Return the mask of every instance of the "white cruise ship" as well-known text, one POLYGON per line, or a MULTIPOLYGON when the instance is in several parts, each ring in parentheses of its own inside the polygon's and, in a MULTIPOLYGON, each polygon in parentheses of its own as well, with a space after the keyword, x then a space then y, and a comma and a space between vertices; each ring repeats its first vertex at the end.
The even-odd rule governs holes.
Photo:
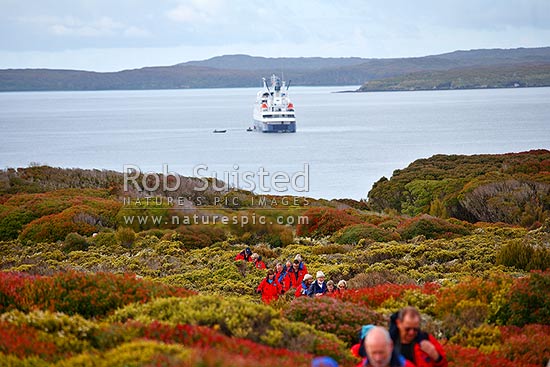
POLYGON ((288 92, 289 85, 275 75, 271 75, 271 86, 268 86, 264 77, 263 79, 263 89, 257 93, 257 97, 253 112, 254 124, 254 130, 267 133, 292 133, 296 132, 296 122, 294 106, 289 97, 288 92))

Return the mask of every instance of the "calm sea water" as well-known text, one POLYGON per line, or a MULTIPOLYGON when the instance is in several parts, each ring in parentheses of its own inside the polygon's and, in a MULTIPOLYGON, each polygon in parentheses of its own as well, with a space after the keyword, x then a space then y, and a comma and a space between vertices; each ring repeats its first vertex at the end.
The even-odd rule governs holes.
POLYGON ((394 169, 404 168, 412 161, 439 153, 453 154, 502 153, 550 147, 550 88, 417 92, 353 93, 330 93, 336 91, 355 89, 350 87, 291 87, 290 92, 297 111, 298 132, 294 134, 263 134, 245 131, 251 125, 252 108, 257 88, 192 90, 131 91, 0 93, 0 168, 26 166, 33 162, 54 166, 122 170, 125 164, 138 165, 142 171, 162 171, 162 164, 168 164, 168 170, 191 176, 195 167, 200 164, 209 166, 200 173, 205 176, 226 171, 236 175, 246 171, 257 172, 261 168, 272 174, 277 171, 290 175, 304 170, 304 164, 309 164, 309 190, 305 196, 331 198, 364 198, 374 182, 382 176, 390 177, 394 169), (228 129, 226 134, 214 134, 213 129, 228 129))

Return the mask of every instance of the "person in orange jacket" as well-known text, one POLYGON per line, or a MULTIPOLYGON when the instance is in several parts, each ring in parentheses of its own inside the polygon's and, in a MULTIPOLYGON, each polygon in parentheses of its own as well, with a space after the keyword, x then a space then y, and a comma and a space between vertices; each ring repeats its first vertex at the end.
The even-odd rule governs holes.
POLYGON ((448 367, 448 362, 443 348, 440 344, 432 335, 422 331, 420 327, 421 316, 419 311, 415 307, 407 306, 398 312, 392 315, 390 319, 390 334, 398 352, 418 367, 448 367))
POLYGON ((281 287, 275 278, 275 272, 270 268, 267 272, 266 278, 263 279, 259 285, 256 291, 257 293, 261 293, 261 297, 263 302, 267 304, 273 301, 278 299, 279 295, 281 292, 281 287))

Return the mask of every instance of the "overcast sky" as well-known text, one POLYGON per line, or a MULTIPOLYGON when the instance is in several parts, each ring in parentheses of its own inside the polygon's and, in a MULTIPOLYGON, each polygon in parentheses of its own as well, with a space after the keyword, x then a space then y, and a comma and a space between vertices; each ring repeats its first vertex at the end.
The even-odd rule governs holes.
POLYGON ((209 0, 0 0, 0 68, 47 68, 110 71, 160 65, 168 65, 226 54, 245 54, 270 57, 297 57, 301 56, 386 58, 391 57, 421 56, 448 52, 460 49, 533 47, 550 46, 550 0, 379 0, 297 0, 291 1, 209 0))

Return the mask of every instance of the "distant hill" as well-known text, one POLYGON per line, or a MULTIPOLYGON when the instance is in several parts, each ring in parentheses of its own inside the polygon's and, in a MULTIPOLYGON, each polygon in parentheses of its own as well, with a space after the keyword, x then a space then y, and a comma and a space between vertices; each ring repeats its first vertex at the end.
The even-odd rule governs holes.
POLYGON ((521 65, 550 65, 550 47, 536 48, 501 49, 458 51, 439 55, 411 58, 377 59, 351 58, 268 58, 243 55, 226 55, 200 61, 192 61, 171 66, 149 67, 138 69, 102 73, 89 71, 38 69, 8 69, 0 70, 0 91, 88 90, 153 89, 248 87, 261 86, 261 77, 267 77, 272 73, 284 73, 285 79, 291 79, 293 85, 315 86, 330 85, 361 85, 369 81, 404 76, 412 73, 445 71, 469 68, 470 72, 474 72, 477 67, 479 72, 496 71, 500 68, 521 65))
POLYGON ((406 75, 376 80, 368 81, 357 90, 361 92, 378 91, 394 91, 427 90, 470 89, 497 88, 530 87, 537 87, 550 86, 550 64, 522 64, 518 65, 488 66, 463 68, 440 71, 427 71, 411 73, 406 75))
POLYGON ((355 57, 343 58, 325 58, 317 57, 285 58, 275 58, 257 57, 246 55, 227 55, 214 57, 210 59, 201 61, 191 61, 177 65, 182 66, 192 65, 194 66, 209 67, 219 69, 252 70, 271 70, 274 72, 279 72, 289 70, 302 70, 302 71, 323 69, 328 68, 335 68, 356 65, 363 63, 368 59, 355 57))

